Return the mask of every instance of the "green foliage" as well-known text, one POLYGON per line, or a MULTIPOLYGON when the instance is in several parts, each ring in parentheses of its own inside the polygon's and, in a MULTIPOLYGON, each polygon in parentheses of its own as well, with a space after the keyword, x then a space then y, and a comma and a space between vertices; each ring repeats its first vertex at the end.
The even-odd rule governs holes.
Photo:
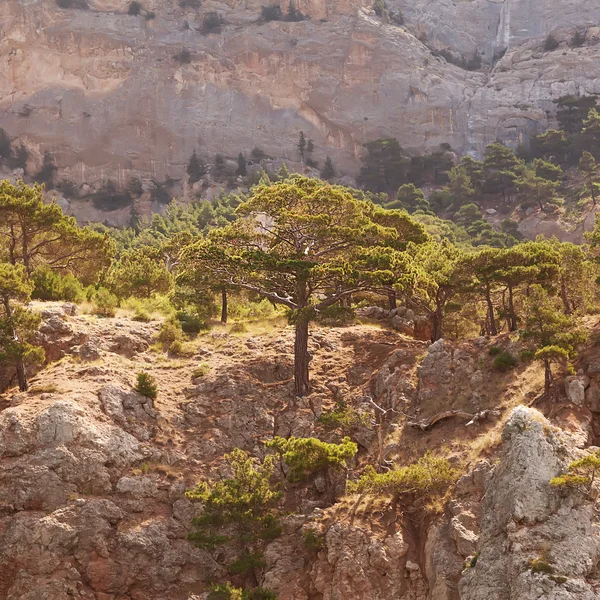
POLYGON ((528 565, 532 573, 537 573, 554 574, 554 568, 546 561, 541 558, 536 558, 534 559, 530 559, 528 565))
POLYGON ((225 583, 227 584, 216 584, 211 586, 207 599, 208 600, 243 600, 242 592, 242 588, 234 588, 230 582, 225 583))
POLYGON ((404 209, 411 213, 418 211, 428 212, 430 208, 429 203, 425 198, 423 191, 411 183, 400 186, 397 192, 395 201, 393 201, 385 205, 386 208, 391 209, 404 209))
POLYGON ((144 396, 153 400, 157 398, 158 389, 155 378, 151 375, 145 372, 139 372, 137 375, 137 380, 136 385, 134 389, 139 393, 144 396))
POLYGON ((74 218, 65 216, 57 204, 44 202, 42 188, 38 185, 30 187, 20 181, 15 185, 3 180, 0 184, 0 257, 14 265, 23 264, 29 276, 40 265, 48 264, 54 270, 62 274, 71 273, 78 276, 85 283, 95 282, 103 268, 108 265, 115 249, 108 235, 98 233, 87 227, 79 228, 74 218))
POLYGON ((277 595, 269 589, 260 587, 245 589, 232 587, 232 583, 228 582, 225 584, 212 585, 206 600, 277 600, 277 595))
POLYGON ((518 361, 516 357, 508 351, 502 350, 494 359, 493 364, 493 368, 498 371, 505 372, 513 369, 518 363, 518 361))
POLYGON ((176 343, 180 344, 184 342, 182 326, 180 322, 176 317, 172 317, 165 320, 161 326, 156 340, 162 345, 163 349, 170 349, 173 344, 176 343))
POLYGON ((554 478, 550 481, 550 485, 560 488, 567 488, 578 489, 590 493, 595 482, 598 472, 600 472, 600 452, 594 452, 570 463, 567 467, 567 472, 560 476, 554 478))
POLYGON ((437 497, 443 496, 456 477, 457 473, 450 465, 447 459, 434 457, 431 453, 427 453, 415 463, 384 473, 378 473, 371 467, 367 467, 357 482, 349 482, 347 486, 349 492, 369 495, 373 496, 388 495, 398 498, 408 497, 415 503, 423 501, 430 501, 437 497))
POLYGON ((369 415, 365 413, 361 413, 343 401, 338 401, 332 410, 327 411, 323 411, 318 420, 323 426, 329 429, 341 429, 343 433, 347 434, 357 427, 366 426, 370 425, 370 419, 369 415))
POLYGON ((173 286, 173 278, 166 268, 163 256, 158 252, 148 249, 144 250, 136 249, 123 252, 117 262, 113 263, 107 273, 104 282, 105 286, 119 298, 134 296, 142 298, 148 298, 154 294, 167 294, 173 286))
POLYGON ((32 281, 28 280, 25 267, 21 265, 16 266, 6 263, 0 263, 0 364, 8 364, 16 367, 20 390, 24 391, 28 388, 26 370, 27 364, 38 364, 44 361, 44 350, 35 344, 35 334, 41 321, 39 316, 15 304, 29 302, 33 287, 32 281))
POLYGON ((55 272, 47 265, 41 265, 32 273, 31 277, 34 287, 32 294, 32 298, 41 300, 52 301, 57 301, 62 300, 72 302, 81 302, 85 297, 84 289, 81 283, 77 278, 70 274, 63 276, 55 272))
POLYGON ((100 316, 107 317, 114 317, 118 306, 118 298, 105 287, 100 287, 92 294, 91 301, 93 305, 93 313, 100 316))
POLYGON ((345 437, 340 444, 330 444, 314 438, 298 438, 294 437, 286 438, 277 437, 266 443, 266 447, 275 449, 281 456, 284 462, 290 469, 288 477, 291 482, 301 481, 313 474, 331 467, 345 467, 347 461, 354 457, 358 449, 357 445, 351 441, 349 437, 345 437))
POLYGON ((233 575, 243 575, 252 571, 266 567, 266 562, 262 553, 258 552, 244 552, 241 556, 229 565, 229 572, 233 575))
POLYGON ((272 539, 282 532, 273 510, 281 494, 270 483, 274 468, 275 456, 267 456, 262 463, 258 463, 242 450, 236 449, 225 457, 231 470, 231 476, 213 483, 202 481, 197 484, 195 488, 187 492, 188 498, 203 502, 203 513, 194 519, 196 530, 188 536, 200 546, 210 548, 229 539, 228 535, 218 535, 214 531, 229 525, 235 526, 241 535, 262 539, 272 539))
POLYGON ((316 552, 322 549, 324 545, 324 540, 323 535, 319 533, 315 530, 310 528, 303 531, 303 542, 307 549, 311 551, 316 552))

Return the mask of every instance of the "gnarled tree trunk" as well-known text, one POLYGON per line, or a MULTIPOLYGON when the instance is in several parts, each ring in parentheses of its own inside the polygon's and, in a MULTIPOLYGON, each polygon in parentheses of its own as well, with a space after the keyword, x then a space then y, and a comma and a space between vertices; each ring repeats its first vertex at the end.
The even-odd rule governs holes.
POLYGON ((221 322, 223 323, 227 323, 228 319, 228 300, 227 291, 226 289, 222 289, 221 294, 222 301, 221 310, 221 322))

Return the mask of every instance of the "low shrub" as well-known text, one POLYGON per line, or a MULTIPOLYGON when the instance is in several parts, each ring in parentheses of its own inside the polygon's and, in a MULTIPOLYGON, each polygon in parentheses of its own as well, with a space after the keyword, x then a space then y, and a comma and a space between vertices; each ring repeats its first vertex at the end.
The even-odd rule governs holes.
POLYGON ((415 463, 388 472, 378 473, 370 466, 366 468, 362 476, 355 482, 348 482, 348 492, 359 493, 373 496, 388 495, 398 498, 405 497, 410 498, 413 502, 430 501, 436 497, 442 497, 455 479, 457 474, 447 459, 434 457, 429 451, 415 463))
POLYGON ((307 549, 314 551, 318 551, 322 549, 324 545, 324 540, 323 535, 319 533, 315 530, 311 528, 308 529, 303 532, 303 542, 307 549))
POLYGON ((253 571, 257 569, 261 569, 266 566, 266 562, 262 553, 256 552, 244 552, 241 556, 229 565, 229 572, 234 575, 242 575, 253 571))
POLYGON ((93 306, 92 313, 104 317, 114 317, 118 306, 118 301, 117 297, 104 287, 99 287, 92 296, 91 299, 93 306))
POLYGON ((137 375, 137 381, 136 385, 134 389, 139 393, 144 396, 153 400, 157 398, 157 386, 155 378, 151 375, 145 372, 139 372, 137 375))
POLYGON ((370 417, 367 413, 362 413, 342 401, 338 401, 332 410, 322 412, 318 419, 321 424, 328 429, 333 429, 340 428, 346 434, 350 433, 353 429, 357 427, 370 425, 370 417))
POLYGON ((493 368, 498 371, 505 372, 511 370, 519 363, 516 357, 508 351, 502 350, 494 359, 493 364, 493 368))
POLYGON ((193 335, 197 334, 204 330, 208 329, 208 326, 206 322, 201 316, 196 313, 191 313, 183 310, 177 312, 176 315, 182 329, 186 334, 193 335))
POLYGON ((169 318, 163 322, 160 329, 156 340, 162 345, 163 349, 170 349, 175 342, 183 343, 184 339, 181 325, 176 318, 169 318))
POLYGON ((288 438, 276 437, 265 444, 267 448, 272 448, 280 454, 283 461, 290 469, 288 479, 293 482, 300 481, 317 472, 322 471, 330 467, 345 467, 347 461, 354 457, 358 449, 357 445, 351 441, 349 437, 345 437, 340 444, 335 444, 324 442, 316 438, 304 438, 292 437, 288 438))
POLYGON ((32 280, 34 284, 34 289, 32 293, 32 298, 47 301, 57 301, 80 302, 84 300, 85 296, 83 285, 77 278, 70 274, 62 276, 51 269, 49 266, 45 265, 37 268, 32 274, 32 280))

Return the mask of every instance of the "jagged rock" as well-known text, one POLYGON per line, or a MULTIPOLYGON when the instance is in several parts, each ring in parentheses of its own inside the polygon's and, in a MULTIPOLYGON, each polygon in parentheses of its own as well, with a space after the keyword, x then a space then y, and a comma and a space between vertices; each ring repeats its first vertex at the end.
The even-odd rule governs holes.
POLYGON ((568 400, 578 406, 583 406, 585 402, 585 392, 586 388, 589 384, 589 378, 582 376, 570 376, 565 378, 565 390, 568 400))
POLYGON ((504 450, 500 463, 495 467, 488 481, 482 509, 483 513, 479 545, 480 554, 474 567, 466 570, 460 582, 460 600, 531 600, 543 597, 562 599, 592 600, 597 594, 586 578, 594 569, 600 558, 600 530, 597 516, 592 505, 573 493, 563 496, 549 485, 549 480, 561 473, 568 458, 565 435, 558 436, 541 414, 533 409, 517 406, 506 423, 503 434, 504 450), (530 559, 543 559, 550 565, 554 573, 568 578, 564 584, 556 581, 546 573, 533 574, 527 565, 530 559))

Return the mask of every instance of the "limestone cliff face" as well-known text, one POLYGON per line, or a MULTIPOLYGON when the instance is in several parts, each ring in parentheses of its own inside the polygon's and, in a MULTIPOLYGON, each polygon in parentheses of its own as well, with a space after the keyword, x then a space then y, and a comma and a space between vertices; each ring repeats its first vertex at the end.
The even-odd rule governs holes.
POLYGON ((127 15, 129 0, 88 0, 88 10, 58 8, 55 0, 5 0, 0 7, 0 127, 24 140, 33 150, 52 151, 64 176, 79 182, 94 182, 110 177, 124 182, 132 172, 159 177, 180 177, 194 148, 207 155, 249 153, 256 145, 275 157, 298 161, 296 142, 301 130, 316 143, 315 160, 331 155, 340 172, 355 173, 363 142, 382 136, 396 136, 406 148, 419 152, 446 141, 459 151, 480 152, 486 143, 499 137, 517 143, 520 133, 535 134, 547 127, 553 99, 567 93, 600 92, 597 38, 600 7, 586 0, 418 1, 393 0, 389 9, 403 10, 406 26, 384 25, 371 10, 371 2, 300 0, 296 7, 312 18, 301 22, 258 22, 263 1, 249 0, 243 2, 206 0, 199 9, 182 9, 175 0, 143 0, 144 11, 154 11, 155 19, 127 15), (468 72, 431 53, 442 48, 465 57, 481 54, 485 71, 468 72), (201 34, 203 15, 215 9, 227 20, 221 34, 201 34), (585 44, 572 50, 568 44, 577 27, 587 27, 585 44), (544 51, 545 35, 554 30, 562 45, 552 53, 544 51), (184 49, 190 52, 191 62, 182 65, 172 57, 184 49))

